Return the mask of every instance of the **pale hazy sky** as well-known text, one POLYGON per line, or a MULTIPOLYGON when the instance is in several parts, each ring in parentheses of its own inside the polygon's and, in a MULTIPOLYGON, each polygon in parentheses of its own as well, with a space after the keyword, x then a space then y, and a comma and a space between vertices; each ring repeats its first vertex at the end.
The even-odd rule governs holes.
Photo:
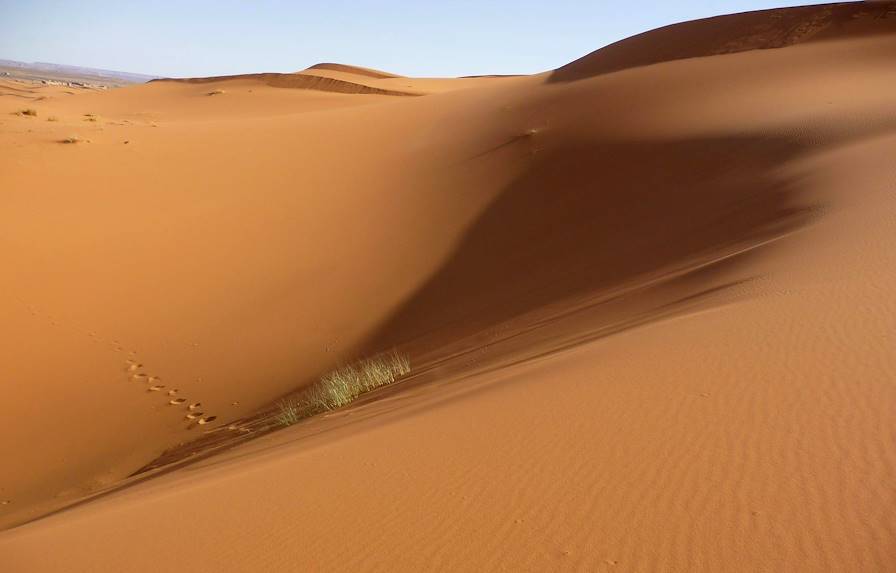
POLYGON ((583 0, 410 1, 406 0, 233 1, 229 0, 136 1, 84 0, 0 0, 0 59, 50 62, 169 76, 200 76, 267 71, 295 71, 322 61, 355 64, 413 76, 450 76, 496 73, 532 73, 552 69, 614 41, 661 25, 720 14, 806 3, 759 0, 645 0, 640 2, 583 0))

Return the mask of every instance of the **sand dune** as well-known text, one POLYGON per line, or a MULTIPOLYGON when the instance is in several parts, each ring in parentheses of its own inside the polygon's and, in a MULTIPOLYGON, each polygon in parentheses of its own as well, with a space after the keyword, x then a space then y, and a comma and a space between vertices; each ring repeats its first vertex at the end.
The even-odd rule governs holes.
POLYGON ((201 84, 226 82, 230 80, 257 80, 266 85, 283 88, 304 89, 353 94, 400 95, 413 95, 408 92, 381 89, 355 81, 346 81, 336 78, 310 74, 302 72, 295 74, 284 74, 270 73, 183 79, 153 80, 163 82, 174 82, 197 83, 201 84))
POLYGON ((39 92, 25 82, 0 83, 0 184, 3 200, 0 247, 6 256, 0 311, 4 328, 0 453, 5 461, 0 487, 0 569, 15 571, 181 571, 189 564, 222 571, 338 570, 621 571, 887 571, 896 560, 896 501, 891 483, 896 465, 894 186, 896 146, 896 4, 876 2, 775 10, 701 20, 648 32, 599 50, 554 71, 527 77, 409 78, 347 65, 321 64, 300 72, 164 81, 100 92, 46 88, 37 102, 18 96, 39 92), (276 400, 341 363, 393 348, 411 356, 412 377, 344 408, 273 433, 229 431, 233 422, 263 419, 276 400), (217 418, 202 427, 188 413, 217 418))
POLYGON ((417 96, 482 86, 502 77, 496 76, 486 76, 459 78, 409 78, 365 68, 336 64, 318 64, 305 70, 294 73, 267 73, 199 78, 153 80, 155 82, 198 84, 213 84, 220 89, 205 92, 207 95, 222 91, 231 83, 258 82, 271 87, 351 94, 398 96, 417 96))
POLYGON ((346 73, 352 75, 369 77, 378 79, 389 78, 396 78, 401 76, 387 72, 357 66, 335 63, 321 63, 310 66, 306 71, 317 71, 326 70, 346 73))
POLYGON ((645 65, 649 65, 681 59, 728 54, 761 49, 771 49, 835 39, 857 38, 890 33, 896 12, 892 2, 847 2, 750 12, 672 25, 632 37, 613 44, 559 68, 552 75, 552 81, 568 81, 645 65))

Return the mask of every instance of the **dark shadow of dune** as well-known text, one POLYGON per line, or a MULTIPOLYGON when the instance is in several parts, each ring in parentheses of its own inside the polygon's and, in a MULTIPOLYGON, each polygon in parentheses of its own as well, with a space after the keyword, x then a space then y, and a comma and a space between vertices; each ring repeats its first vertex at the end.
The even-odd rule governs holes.
POLYGON ((767 10, 728 15, 675 24, 643 33, 609 45, 557 69, 549 77, 549 82, 568 82, 637 67, 683 59, 741 52, 750 50, 780 48, 815 40, 896 32, 896 2, 849 2, 767 10))
POLYGON ((528 173, 512 183, 470 228, 450 259, 368 340, 367 353, 398 345, 415 352, 426 352, 538 308, 588 293, 605 292, 657 272, 759 243, 791 231, 808 221, 811 210, 797 198, 798 182, 776 176, 776 169, 800 152, 798 145, 787 141, 741 137, 735 138, 653 142, 601 142, 538 152, 528 173))

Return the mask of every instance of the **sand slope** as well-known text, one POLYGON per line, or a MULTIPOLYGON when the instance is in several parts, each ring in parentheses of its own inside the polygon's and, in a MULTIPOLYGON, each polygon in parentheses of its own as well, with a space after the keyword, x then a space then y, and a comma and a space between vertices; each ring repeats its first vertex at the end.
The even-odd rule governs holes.
POLYGON ((197 400, 222 423, 246 416, 344 360, 396 346, 411 355, 416 376, 355 406, 258 439, 226 452, 0 534, 0 566, 17 571, 180 571, 190 563, 221 571, 330 570, 885 571, 896 558, 893 475, 896 464, 894 196, 896 143, 896 14, 891 3, 859 3, 738 15, 663 28, 600 50, 555 72, 527 77, 418 80, 346 66, 321 65, 292 76, 398 91, 400 81, 425 97, 276 87, 265 74, 194 82, 159 82, 101 93, 46 92, 45 99, 22 104, 23 84, 2 85, 0 126, 2 210, 4 369, 0 454, 7 463, 0 484, 0 524, 14 526, 113 485, 166 449, 199 436, 176 409, 129 375, 143 373, 197 400), (11 115, 27 105, 38 117, 11 115), (91 142, 57 143, 73 134, 91 142))

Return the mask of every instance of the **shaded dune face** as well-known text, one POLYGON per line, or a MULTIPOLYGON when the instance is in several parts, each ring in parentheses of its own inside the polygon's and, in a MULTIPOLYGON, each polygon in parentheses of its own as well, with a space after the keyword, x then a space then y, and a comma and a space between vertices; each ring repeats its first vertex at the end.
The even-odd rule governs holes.
POLYGON ((636 67, 683 59, 735 53, 752 50, 781 48, 808 42, 890 33, 896 24, 896 2, 853 2, 768 10, 729 15, 671 25, 631 37, 610 45, 559 68, 551 73, 549 82, 568 82, 636 67))
MULTIPOLYGON (((422 350, 474 333, 545 305, 588 293, 608 291, 647 275, 707 262, 704 257, 724 254, 783 235, 808 222, 812 205, 798 195, 799 183, 774 172, 801 152, 799 143, 758 138, 729 138, 674 141, 597 141, 570 146, 565 143, 535 153, 530 169, 504 189, 467 231, 452 256, 372 338, 372 346, 408 345, 422 350)), ((537 135, 508 144, 527 147, 541 144, 537 135)))

